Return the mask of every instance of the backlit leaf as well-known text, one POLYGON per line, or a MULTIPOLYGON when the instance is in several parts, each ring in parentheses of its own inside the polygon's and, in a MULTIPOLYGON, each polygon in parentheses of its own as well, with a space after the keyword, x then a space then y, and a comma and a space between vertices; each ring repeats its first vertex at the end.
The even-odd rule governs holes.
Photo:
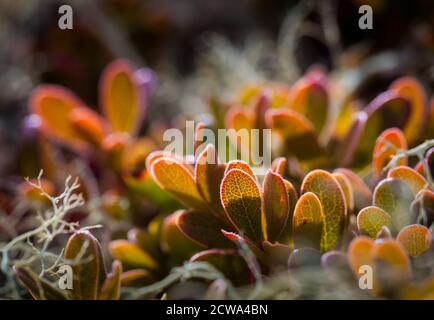
POLYGON ((416 257, 426 251, 431 247, 432 240, 431 231, 426 227, 418 224, 414 224, 405 227, 400 231, 397 237, 397 241, 401 243, 407 251, 411 257, 416 257))
POLYGON ((348 213, 352 213, 354 208, 354 192, 351 184, 349 180, 345 174, 337 172, 334 172, 333 175, 341 187, 345 198, 346 204, 347 210, 348 208, 348 213))
POLYGON ((263 183, 263 207, 264 213, 263 228, 265 229, 266 239, 271 242, 275 242, 281 233, 286 223, 289 212, 289 200, 287 191, 283 180, 281 176, 269 170, 265 176, 263 183))
POLYGON ((153 161, 150 170, 150 172, 154 179, 161 188, 167 191, 187 207, 192 208, 206 210, 206 207, 201 196, 198 191, 193 177, 192 171, 188 170, 183 164, 174 158, 163 157, 153 161))
POLYGON ((323 231, 321 241, 321 251, 324 252, 334 249, 337 245, 342 234, 345 223, 347 209, 343 192, 339 184, 331 174, 323 170, 312 170, 304 179, 301 188, 301 193, 312 192, 319 198, 323 209, 324 219, 323 231))
POLYGON ((412 108, 409 121, 404 128, 404 133, 406 137, 410 144, 416 143, 424 126, 425 120, 425 110, 426 98, 424 90, 422 86, 416 79, 409 77, 403 77, 396 80, 391 84, 389 89, 406 98, 411 102, 412 108))
POLYGON ((99 146, 107 133, 107 129, 106 124, 101 117, 89 108, 79 108, 81 107, 72 109, 69 118, 72 126, 82 140, 90 143, 95 146, 99 146))
POLYGON ((292 226, 293 228, 293 235, 294 247, 298 248, 307 247, 311 247, 316 249, 320 249, 320 245, 324 224, 324 215, 321 203, 318 197, 313 192, 307 192, 300 197, 295 207, 292 226))
POLYGON ((220 195, 220 185, 223 178, 226 166, 225 164, 220 164, 218 158, 217 152, 212 144, 209 144, 205 149, 198 157, 196 162, 194 179, 198 190, 202 197, 207 203, 209 207, 215 211, 222 219, 227 220, 224 210, 221 204, 220 195))
POLYGON ((323 150, 319 144, 317 134, 316 134, 312 124, 305 118, 302 115, 290 110, 286 109, 284 110, 270 110, 267 114, 267 121, 268 127, 271 127, 282 139, 284 148, 290 153, 295 155, 298 159, 303 160, 311 159, 317 157, 322 154, 323 150))
MULTIPOLYGON (((396 154, 400 150, 407 150, 407 144, 405 138, 403 134, 400 129, 395 128, 391 128, 384 131, 378 138, 374 147, 372 165, 373 163, 373 173, 374 177, 378 179, 382 176, 383 172, 383 168, 390 162, 392 156, 396 154)), ((396 165, 406 165, 408 160, 404 157, 397 161, 396 165)))
POLYGON ((120 296, 121 277, 122 269, 122 265, 119 261, 115 260, 112 265, 112 272, 108 274, 106 279, 101 289, 99 296, 99 300, 119 300, 120 296))
POLYGON ((350 183, 354 194, 353 201, 354 199, 354 208, 356 212, 367 206, 369 206, 372 202, 372 192, 363 180, 356 174, 352 171, 348 169, 344 168, 339 168, 334 171, 336 173, 341 173, 345 175, 350 183))
POLYGON ((383 226, 385 226, 390 229, 392 224, 392 220, 389 214, 382 209, 374 206, 370 206, 365 208, 361 210, 357 216, 357 225, 359 230, 361 234, 366 235, 375 240, 377 236, 381 230, 383 226))
POLYGON ((427 185, 427 182, 423 176, 413 169, 409 167, 403 166, 399 166, 392 169, 388 172, 388 178, 394 178, 399 179, 407 183, 408 185, 415 195, 422 189, 427 185))
POLYGON ((120 132, 124 132, 132 134, 136 133, 138 129, 144 114, 144 97, 139 88, 139 85, 134 75, 135 71, 133 67, 127 62, 122 60, 117 60, 108 65, 101 76, 100 85, 100 99, 103 111, 109 122, 113 131, 120 132))
POLYGON ((356 276, 360 277, 363 274, 359 273, 360 267, 365 265, 372 266, 373 264, 373 258, 372 253, 375 243, 372 239, 364 236, 360 236, 353 239, 350 244, 348 248, 348 260, 351 268, 356 276))
POLYGON ((42 124, 42 130, 50 137, 60 142, 78 149, 81 150, 87 146, 78 132, 74 128, 70 120, 71 112, 77 108, 86 108, 86 106, 70 91, 60 86, 52 85, 40 85, 33 91, 29 101, 31 111, 40 117, 42 124))
POLYGON ((240 160, 232 160, 227 163, 225 171, 225 176, 230 170, 234 169, 238 169, 243 171, 248 174, 254 179, 256 180, 256 177, 253 171, 249 165, 244 161, 240 160))
POLYGON ((229 218, 239 231, 247 237, 256 242, 262 241, 263 237, 261 223, 262 212, 261 211, 261 195, 258 184, 250 175, 243 171, 238 169, 231 169, 224 177, 221 186, 221 198, 222 204, 229 218))

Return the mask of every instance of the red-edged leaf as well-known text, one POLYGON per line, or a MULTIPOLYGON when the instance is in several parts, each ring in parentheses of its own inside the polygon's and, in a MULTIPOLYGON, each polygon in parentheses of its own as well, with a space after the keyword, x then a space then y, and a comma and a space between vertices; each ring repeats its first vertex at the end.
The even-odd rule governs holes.
POLYGON ((38 115, 42 123, 42 130, 50 137, 62 143, 82 151, 87 146, 78 132, 74 128, 71 121, 71 112, 78 108, 86 108, 79 98, 70 91, 60 86, 52 85, 40 85, 33 91, 29 101, 30 108, 32 112, 38 115))
POLYGON ((399 179, 407 183, 408 185, 415 195, 427 185, 427 181, 423 176, 413 169, 409 167, 403 166, 399 166, 392 169, 388 172, 388 178, 394 178, 399 179))
MULTIPOLYGON (((392 156, 396 154, 398 151, 407 149, 407 144, 404 136, 401 130, 397 128, 391 128, 386 130, 377 138, 373 153, 373 158, 372 162, 373 166, 373 172, 374 178, 379 179, 383 174, 383 169, 390 161, 392 156)), ((407 161, 406 157, 402 157, 397 161, 396 165, 406 165, 407 161)))
POLYGON ((262 210, 261 195, 259 187, 255 179, 253 179, 250 175, 239 169, 232 169, 224 176, 220 191, 222 204, 229 218, 241 233, 255 242, 259 242, 263 240, 263 237, 261 223, 262 210))
POLYGON ((313 192, 307 192, 300 197, 295 207, 292 226, 293 228, 293 239, 295 248, 310 247, 319 250, 324 226, 324 212, 319 198, 313 192))
POLYGON ((145 102, 143 92, 141 92, 138 81, 135 77, 135 70, 128 62, 121 60, 116 60, 106 67, 101 77, 100 84, 100 99, 103 111, 107 118, 113 130, 117 132, 123 132, 135 134, 139 128, 144 114, 145 102))
POLYGON ((187 207, 202 210, 206 210, 206 206, 198 190, 194 180, 192 170, 187 169, 185 165, 174 158, 162 157, 153 161, 150 170, 150 172, 154 179, 161 188, 167 191, 187 207))
POLYGON ((430 230, 426 227, 418 224, 414 224, 405 227, 400 231, 396 239, 398 241, 401 243, 411 257, 416 257, 420 255, 431 247, 432 243, 432 236, 430 230))
POLYGON ((281 233, 287 221, 289 212, 289 199, 285 184, 281 176, 269 170, 264 178, 263 187, 263 195, 264 223, 266 239, 271 242, 275 242, 281 233))
POLYGON ((319 198, 324 212, 324 224, 321 242, 321 251, 325 252, 335 248, 339 241, 345 225, 347 210, 344 195, 341 187, 334 177, 326 171, 322 170, 313 170, 304 178, 301 188, 301 193, 312 192, 319 198))
POLYGON ((343 168, 339 168, 334 171, 336 173, 341 173, 345 175, 350 183, 354 194, 354 208, 356 212, 367 206, 369 206, 372 202, 372 192, 363 180, 356 174, 352 171, 348 169, 343 168))

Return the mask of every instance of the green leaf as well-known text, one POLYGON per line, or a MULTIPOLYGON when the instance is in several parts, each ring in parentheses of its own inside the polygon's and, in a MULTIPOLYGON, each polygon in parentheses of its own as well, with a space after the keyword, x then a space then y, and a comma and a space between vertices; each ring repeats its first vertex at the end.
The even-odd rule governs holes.
POLYGON ((382 209, 374 206, 370 206, 365 208, 360 211, 357 217, 357 225, 359 230, 361 234, 366 235, 375 240, 377 236, 381 230, 383 226, 385 226, 390 229, 392 225, 392 219, 389 214, 382 209))
POLYGON ((374 191, 373 204, 387 212, 391 216, 393 223, 393 230, 395 234, 405 226, 410 224, 412 220, 412 217, 410 213, 410 206, 414 198, 413 193, 406 183, 401 180, 392 178, 388 178, 381 181, 376 187, 374 191))
POLYGON ((29 268, 24 266, 15 266, 14 271, 18 279, 23 286, 27 288, 27 289, 35 300, 65 300, 69 297, 61 290, 56 288, 51 284, 44 279, 39 278, 38 275, 29 268))
POLYGON ((87 231, 78 231, 70 237, 65 248, 64 257, 67 260, 73 261, 77 259, 83 260, 72 265, 73 273, 74 277, 73 282, 73 288, 71 292, 72 299, 81 300, 96 300, 98 296, 104 280, 106 277, 106 273, 100 246, 98 240, 87 231))

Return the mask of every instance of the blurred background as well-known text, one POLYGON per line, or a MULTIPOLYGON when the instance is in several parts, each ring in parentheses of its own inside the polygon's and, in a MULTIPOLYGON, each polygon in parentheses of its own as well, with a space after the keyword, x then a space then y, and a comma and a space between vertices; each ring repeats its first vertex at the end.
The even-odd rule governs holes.
POLYGON ((403 74, 416 76, 431 94, 434 87, 434 2, 430 0, 403 1, 383 0, 288 1, 280 0, 101 0, 97 1, 17 0, 0 0, 0 183, 16 172, 16 155, 24 138, 32 124, 23 121, 28 113, 27 99, 32 89, 39 83, 56 83, 70 88, 90 106, 98 108, 98 79, 105 65, 115 58, 126 58, 139 67, 148 67, 155 71, 156 79, 145 127, 157 119, 169 120, 181 113, 195 115, 205 110, 206 99, 211 96, 230 97, 241 82, 269 80, 291 84, 312 65, 321 64, 331 72, 346 72, 347 79, 357 76, 350 72, 356 66, 363 74, 364 82, 359 85, 356 93, 368 100, 387 87, 390 82, 403 74), (59 5, 68 4, 73 8, 73 30, 59 30, 59 5), (360 15, 358 9, 363 3, 373 7, 373 30, 361 30, 358 25, 360 15))

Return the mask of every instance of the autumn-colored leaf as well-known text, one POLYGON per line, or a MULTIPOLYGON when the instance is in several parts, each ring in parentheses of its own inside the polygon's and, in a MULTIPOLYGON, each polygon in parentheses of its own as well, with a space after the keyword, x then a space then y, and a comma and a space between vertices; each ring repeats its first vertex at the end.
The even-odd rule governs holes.
POLYGON ((302 195, 298 201, 295 208, 292 225, 293 229, 293 235, 294 247, 298 248, 307 247, 311 247, 316 249, 320 249, 320 245, 324 224, 324 214, 320 200, 313 192, 307 192, 302 195))
POLYGON ((280 157, 275 159, 274 159, 271 165, 271 167, 272 171, 278 174, 283 177, 285 173, 286 170, 287 160, 285 157, 280 157))
POLYGON ((408 122, 404 128, 404 133, 406 137, 410 144, 416 143, 419 138, 421 132, 424 127, 426 114, 425 109, 426 101, 426 97, 424 89, 420 83, 415 79, 411 77, 403 77, 396 80, 390 85, 389 90, 393 91, 409 100, 412 107, 411 113, 408 122))
POLYGON ((211 250, 200 251, 189 260, 193 262, 200 261, 207 262, 209 263, 219 270, 229 279, 233 282, 235 286, 244 285, 251 283, 254 279, 252 274, 248 267, 246 261, 238 254, 236 250, 209 249, 211 250))
POLYGON ((409 258, 403 246, 397 241, 393 239, 386 239, 376 244, 372 250, 372 255, 374 266, 374 290, 379 294, 388 296, 392 296, 396 294, 398 289, 408 282, 411 278, 411 267, 409 258))
POLYGON ((408 185, 415 195, 428 184, 425 178, 415 170, 409 167, 405 166, 399 166, 392 169, 388 172, 388 178, 394 178, 402 180, 408 184, 408 185))
MULTIPOLYGON (((404 136, 401 130, 395 128, 391 128, 384 131, 378 138, 374 147, 372 165, 373 163, 373 174, 376 179, 380 178, 382 176, 384 167, 389 163, 392 157, 400 150, 407 150, 407 144, 404 136)), ((407 161, 406 157, 402 157, 397 161, 396 165, 406 165, 407 161)))
POLYGON ((376 187, 374 191, 373 204, 387 212, 391 216, 393 224, 393 230, 395 233, 405 226, 410 224, 412 220, 410 212, 410 206, 414 198, 413 193, 407 184, 399 179, 388 178, 381 181, 376 187))
POLYGON ((233 244, 222 235, 221 230, 227 227, 219 219, 208 213, 192 210, 184 210, 177 218, 176 222, 180 230, 187 236, 193 240, 206 247, 215 248, 228 248, 233 247, 233 244))
POLYGON ((430 230, 426 227, 422 225, 414 224, 405 227, 400 231, 396 239, 404 246, 408 253, 412 257, 416 257, 426 251, 431 247, 432 241, 432 236, 430 230))
POLYGON ((289 243, 292 237, 292 224, 293 216, 298 197, 296 190, 292 183, 285 179, 283 179, 286 191, 288 195, 289 205, 289 211, 287 221, 285 226, 280 236, 279 241, 279 242, 284 243, 289 243))
POLYGON ((245 172, 245 173, 249 174, 252 178, 256 180, 256 177, 253 171, 249 165, 244 161, 240 160, 232 160, 227 163, 226 168, 224 174, 226 175, 230 170, 234 169, 238 169, 245 172))
POLYGON ((341 144, 340 149, 336 154, 339 155, 339 163, 343 166, 353 165, 353 167, 362 168, 370 162, 377 137, 385 130, 394 127, 399 128, 403 128, 408 120, 408 115, 411 110, 410 105, 408 100, 392 92, 385 92, 374 99, 364 110, 357 112, 350 130, 345 139, 341 144))
POLYGON ((267 125, 282 138, 284 148, 290 153, 295 155, 300 160, 308 160, 317 157, 323 153, 323 148, 319 145, 317 134, 316 134, 312 124, 304 117, 302 115, 287 109, 282 110, 270 110, 267 113, 267 125))
POLYGON ((69 239, 64 251, 64 258, 68 260, 74 261, 74 259, 90 259, 90 261, 86 261, 72 265, 73 273, 73 288, 71 292, 72 299, 83 300, 95 300, 97 299, 105 278, 106 278, 106 273, 101 251, 100 245, 96 238, 91 235, 88 231, 80 231, 73 234, 69 239))
POLYGON ((381 230, 383 226, 385 226, 390 229, 392 224, 392 219, 389 214, 382 209, 378 207, 373 206, 369 206, 361 210, 357 216, 357 225, 359 230, 361 234, 366 235, 375 240, 377 236, 381 230))
POLYGON ((348 169, 344 168, 337 168, 334 172, 343 174, 347 177, 353 191, 354 208, 356 212, 367 206, 369 206, 372 202, 372 192, 363 180, 356 174, 352 171, 348 169))
POLYGON ((225 175, 221 184, 221 198, 222 204, 227 214, 229 219, 238 230, 247 237, 256 242, 262 241, 263 237, 261 223, 262 212, 261 195, 259 187, 255 179, 245 172, 239 169, 232 169, 225 175))
POLYGON ((99 300, 119 300, 120 296, 121 278, 122 268, 122 264, 117 260, 115 260, 112 265, 112 272, 108 274, 106 279, 104 282, 99 295, 99 300))
POLYGON ((198 157, 196 162, 194 178, 197 188, 203 199, 207 202, 208 206, 220 216, 223 220, 227 220, 224 210, 221 204, 220 195, 220 185, 223 178, 226 166, 225 164, 220 164, 218 158, 217 152, 212 144, 208 144, 206 148, 198 157))
POLYGON ((415 222, 423 224, 427 226, 431 226, 434 221, 434 192, 428 189, 422 189, 417 195, 411 206, 411 211, 415 218, 414 220, 415 222))
POLYGON ((157 268, 157 264, 155 260, 146 252, 140 248, 136 245, 126 240, 115 240, 109 243, 109 250, 112 256, 117 259, 129 265, 136 267, 141 267, 147 269, 153 269, 157 268))
POLYGON ((42 130, 51 138, 79 150, 86 148, 86 144, 82 139, 79 133, 74 128, 70 118, 71 112, 77 108, 87 108, 72 92, 60 86, 54 85, 40 85, 33 91, 29 101, 31 111, 39 116, 42 126, 42 130))
POLYGON ((271 242, 275 242, 281 233, 286 223, 289 212, 289 199, 285 184, 281 176, 269 170, 265 176, 263 183, 263 207, 264 215, 263 224, 264 234, 266 235, 266 239, 271 242))
POLYGON ((84 141, 86 141, 95 146, 99 147, 102 141, 107 133, 107 128, 106 124, 100 115, 96 114, 95 112, 88 108, 78 107, 71 110, 69 117, 72 126, 76 132, 79 137, 84 141))
POLYGON ((291 89, 290 100, 289 105, 291 109, 305 116, 313 125, 317 133, 320 133, 324 127, 326 123, 328 115, 328 94, 324 82, 312 77, 307 76, 298 81, 291 89))
POLYGON ((108 65, 101 76, 100 85, 100 99, 103 111, 109 122, 113 131, 118 132, 125 132, 131 134, 136 134, 144 114, 145 102, 143 94, 140 89, 134 74, 135 70, 128 62, 121 60, 117 60, 108 65))
POLYGON ((301 193, 312 192, 319 198, 323 209, 324 219, 323 231, 321 241, 321 251, 323 252, 328 251, 336 247, 342 234, 345 223, 347 209, 343 192, 339 184, 331 174, 323 170, 312 170, 304 179, 301 188, 301 193))
POLYGON ((353 212, 354 206, 354 193, 353 188, 349 180, 345 174, 338 172, 334 172, 333 175, 341 187, 345 198, 346 204, 347 209, 349 214, 353 212))
POLYGON ((348 260, 351 268, 356 276, 362 276, 359 272, 361 266, 366 265, 372 266, 373 262, 372 252, 375 245, 375 242, 371 239, 364 236, 360 236, 353 239, 350 244, 348 248, 348 260))
POLYGON ((174 158, 162 157, 153 161, 150 170, 150 172, 154 179, 161 188, 167 191, 187 207, 202 210, 206 210, 206 207, 200 194, 196 186, 192 172, 186 169, 185 165, 174 158))

